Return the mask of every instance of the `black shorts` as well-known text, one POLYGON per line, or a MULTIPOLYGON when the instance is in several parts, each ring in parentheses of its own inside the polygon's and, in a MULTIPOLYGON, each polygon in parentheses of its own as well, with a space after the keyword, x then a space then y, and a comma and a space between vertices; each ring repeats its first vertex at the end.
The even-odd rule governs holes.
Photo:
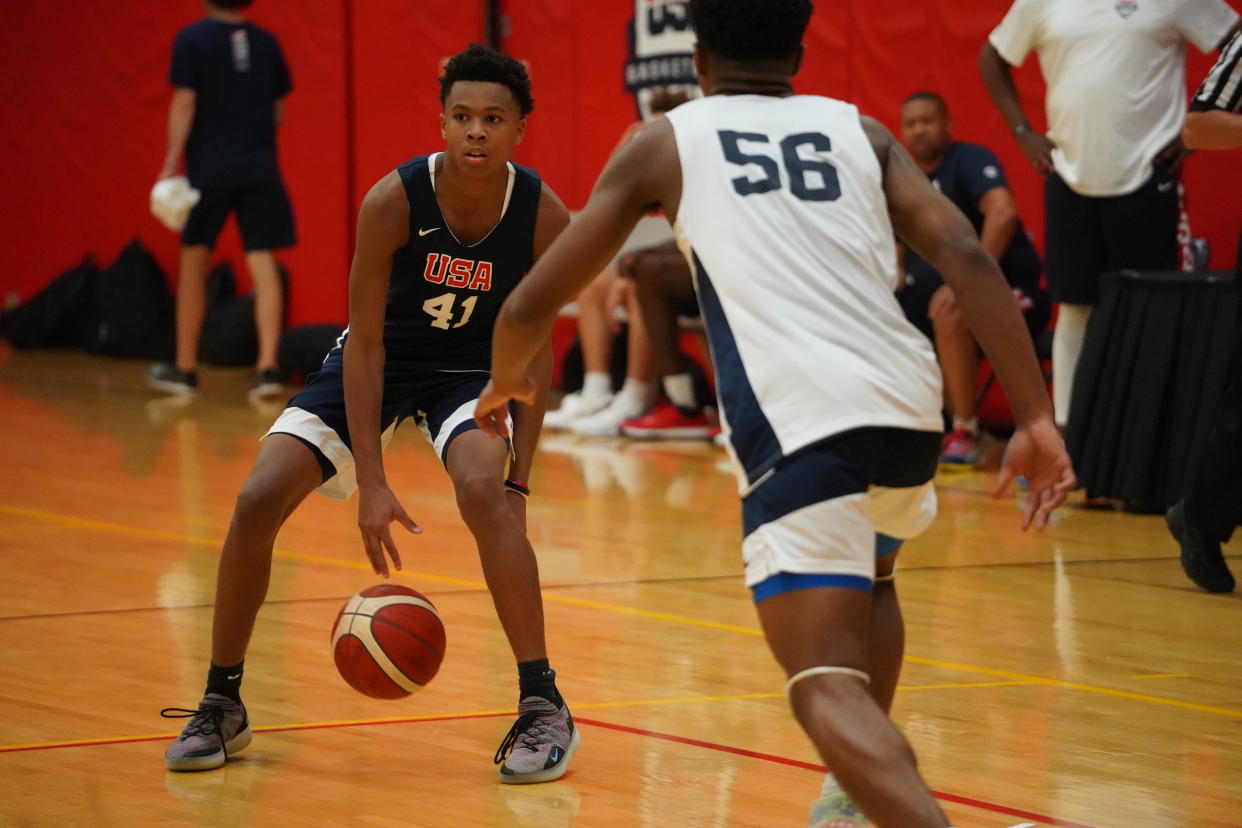
MULTIPOLYGON (((938 272, 920 258, 911 258, 904 285, 897 295, 898 301, 906 318, 920 330, 930 341, 935 342, 933 323, 928 315, 931 298, 944 283, 938 272)), ((1051 313, 1051 300, 1045 291, 1026 291, 1010 285, 1033 340, 1046 329, 1051 313)), ((1035 282, 1039 277, 1035 276, 1025 281, 1035 282)))
MULTIPOLYGON (((478 428, 473 418, 477 399, 490 377, 489 371, 442 371, 426 370, 386 371, 379 421, 376 426, 385 447, 402 419, 413 418, 443 461, 452 442, 463 433, 478 428)), ((324 472, 320 493, 333 498, 347 499, 357 487, 345 406, 342 349, 338 347, 330 352, 323 369, 293 399, 266 434, 283 433, 296 437, 311 448, 324 472)))
POLYGON ((212 249, 230 212, 235 212, 246 252, 264 251, 290 247, 296 243, 296 235, 291 205, 282 181, 278 178, 243 187, 201 187, 202 198, 191 212, 182 233, 182 244, 186 246, 205 245, 212 249))
POLYGON ((1099 300, 1099 276, 1106 272, 1125 269, 1144 271, 1174 270, 1177 266, 1179 251, 1177 236, 1180 211, 1180 184, 1178 174, 1165 169, 1156 171, 1146 183, 1135 192, 1120 196, 1090 197, 1075 193, 1055 173, 1048 175, 1045 184, 1046 244, 1045 262, 1051 298, 1060 303, 1091 305, 1099 300))

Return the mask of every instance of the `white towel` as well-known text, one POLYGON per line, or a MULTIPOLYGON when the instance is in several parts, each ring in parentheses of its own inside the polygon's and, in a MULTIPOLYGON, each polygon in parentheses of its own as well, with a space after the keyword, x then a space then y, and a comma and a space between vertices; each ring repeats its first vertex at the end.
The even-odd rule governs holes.
POLYGON ((178 232, 185 226, 190 212, 201 198, 201 192, 190 185, 188 179, 183 176, 175 176, 158 180, 150 192, 150 210, 157 219, 171 230, 178 232))

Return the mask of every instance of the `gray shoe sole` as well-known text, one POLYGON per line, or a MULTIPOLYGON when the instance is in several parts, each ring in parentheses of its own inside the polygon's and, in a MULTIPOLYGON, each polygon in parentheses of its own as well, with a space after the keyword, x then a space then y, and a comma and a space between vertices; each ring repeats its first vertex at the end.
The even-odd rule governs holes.
POLYGON ((498 774, 501 782, 507 784, 532 784, 553 781, 560 778, 567 772, 569 764, 581 741, 579 728, 575 726, 568 749, 560 762, 553 767, 535 773, 519 775, 506 775, 502 773, 498 774))
POLYGON ((622 436, 637 440, 671 440, 708 439, 712 429, 705 426, 692 426, 688 427, 674 427, 659 429, 638 429, 623 427, 619 428, 622 436))
POLYGON ((241 752, 252 742, 252 735, 249 725, 226 743, 225 749, 205 756, 166 759, 167 770, 183 772, 201 771, 215 769, 225 764, 226 755, 231 756, 241 752))
POLYGON ((145 382, 148 388, 165 393, 179 395, 195 394, 198 389, 183 383, 156 379, 147 375, 145 382))
POLYGON ((279 396, 286 392, 286 386, 279 383, 264 383, 252 387, 248 393, 251 398, 269 398, 279 396))

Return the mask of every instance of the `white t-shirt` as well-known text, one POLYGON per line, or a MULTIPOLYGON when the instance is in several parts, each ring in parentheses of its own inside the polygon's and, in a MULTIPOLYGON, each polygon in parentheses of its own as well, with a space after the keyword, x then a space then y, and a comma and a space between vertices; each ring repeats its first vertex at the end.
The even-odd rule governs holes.
POLYGON ((1032 48, 1037 52, 1047 87, 1046 108, 1055 169, 1068 186, 1080 194, 1091 196, 1121 195, 1137 190, 1152 176, 1151 160, 1178 134, 1186 111, 1185 46, 1187 40, 1206 53, 1216 48, 1239 16, 1224 0, 1016 0, 989 39, 994 48, 1010 65, 1020 65, 1032 48))
POLYGON ((759 483, 780 458, 834 434, 868 425, 940 432, 941 376, 931 344, 905 318, 894 295, 897 279, 894 239, 878 160, 853 105, 817 96, 717 95, 686 103, 668 113, 679 152, 683 190, 674 228, 692 270, 716 369, 718 393, 730 450, 740 467, 743 493, 759 483))

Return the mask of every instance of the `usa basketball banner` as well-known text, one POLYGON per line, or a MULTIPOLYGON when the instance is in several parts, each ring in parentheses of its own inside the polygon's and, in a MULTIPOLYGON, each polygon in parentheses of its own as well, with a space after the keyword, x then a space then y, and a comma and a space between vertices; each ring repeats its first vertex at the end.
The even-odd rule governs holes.
POLYGON ((634 16, 629 25, 629 56, 625 65, 625 88, 634 98, 639 117, 644 120, 652 116, 651 101, 657 91, 682 92, 692 97, 698 96, 697 76, 693 64, 693 45, 695 40, 689 17, 689 3, 684 0, 634 0, 634 16))

